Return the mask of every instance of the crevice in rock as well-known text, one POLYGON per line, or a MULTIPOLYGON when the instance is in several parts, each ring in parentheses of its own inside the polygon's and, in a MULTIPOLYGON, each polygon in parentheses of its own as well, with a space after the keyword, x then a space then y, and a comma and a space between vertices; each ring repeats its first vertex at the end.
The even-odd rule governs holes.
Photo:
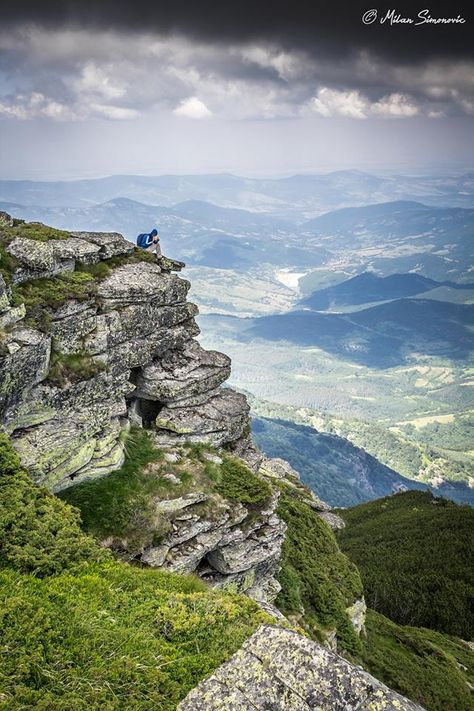
POLYGON ((141 421, 141 426, 145 429, 151 430, 156 429, 156 419, 164 406, 164 403, 152 400, 141 398, 133 398, 131 405, 134 412, 135 417, 138 417, 141 421))

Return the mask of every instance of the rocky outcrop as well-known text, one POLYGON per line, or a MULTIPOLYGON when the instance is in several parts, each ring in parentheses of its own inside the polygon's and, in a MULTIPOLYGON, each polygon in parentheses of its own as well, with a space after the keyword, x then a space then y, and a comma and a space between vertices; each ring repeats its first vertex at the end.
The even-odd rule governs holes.
POLYGON ((117 233, 71 233, 70 237, 40 241, 19 235, 13 239, 7 247, 7 252, 17 261, 17 266, 12 275, 13 283, 20 283, 28 280, 49 277, 74 270, 76 262, 91 264, 116 256, 129 255, 133 250, 133 246, 117 233))
POLYGON ((256 477, 271 482, 273 492, 264 503, 246 505, 223 497, 197 479, 192 490, 173 494, 173 487, 182 484, 175 474, 168 472, 169 491, 150 502, 153 512, 150 534, 139 544, 111 536, 102 543, 143 564, 183 573, 196 573, 214 587, 228 587, 251 596, 277 617, 280 613, 271 605, 280 589, 276 578, 286 526, 277 515, 279 485, 292 486, 309 506, 322 515, 330 508, 300 483, 298 474, 282 459, 266 459, 253 443, 250 434, 249 406, 246 397, 224 385, 230 374, 230 359, 222 353, 204 350, 197 341, 196 306, 186 301, 190 283, 170 271, 182 269, 183 264, 166 258, 151 261, 117 233, 64 233, 29 225, 42 239, 31 239, 7 216, 3 216, 0 230, 13 229, 5 245, 11 260, 10 284, 0 279, 0 323, 3 330, 0 345, 0 427, 7 432, 34 480, 56 492, 80 483, 110 474, 124 463, 124 433, 133 425, 147 429, 154 441, 175 462, 186 456, 183 444, 203 443, 226 449, 245 462, 256 477), (89 285, 85 292, 74 291, 60 302, 44 299, 42 323, 35 325, 23 303, 18 303, 21 286, 33 279, 56 277, 66 291, 71 282, 89 285))
MULTIPOLYGON (((169 271, 182 268, 184 264, 163 258, 160 265, 139 260, 132 245, 117 233, 59 233, 59 237, 40 241, 21 235, 21 225, 5 248, 15 264, 10 278, 13 285, 36 279, 71 273, 80 265, 94 265, 104 261, 108 268, 96 278, 95 290, 87 299, 72 296, 59 306, 46 308, 48 328, 46 333, 24 325, 25 308, 11 305, 11 290, 2 278, 0 282, 0 318, 4 330, 0 344, 0 424, 11 435, 16 448, 37 482, 57 491, 78 482, 110 473, 124 462, 121 430, 134 423, 150 429, 159 445, 188 441, 209 442, 221 446, 237 441, 248 427, 248 406, 244 396, 220 387, 230 374, 230 360, 223 354, 205 351, 193 338, 200 332, 194 320, 198 308, 186 301, 189 283, 169 271), (88 378, 68 378, 66 366, 64 382, 59 385, 50 377, 51 353, 56 361, 88 364, 88 378)), ((13 221, 6 214, 1 225, 11 228, 13 221)))
POLYGON ((237 653, 211 676, 199 684, 178 706, 178 711, 309 711, 423 711, 422 707, 395 693, 360 668, 349 663, 333 652, 291 630, 267 625, 261 627, 248 639, 237 653))

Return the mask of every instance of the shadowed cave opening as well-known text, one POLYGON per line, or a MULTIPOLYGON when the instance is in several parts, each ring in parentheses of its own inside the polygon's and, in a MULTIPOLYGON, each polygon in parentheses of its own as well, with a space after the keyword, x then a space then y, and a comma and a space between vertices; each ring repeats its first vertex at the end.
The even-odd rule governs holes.
POLYGON ((136 416, 141 419, 141 424, 144 429, 155 429, 156 425, 156 418, 164 407, 164 403, 152 400, 148 400, 143 398, 134 398, 132 401, 131 406, 136 416))
MULTIPOLYGON (((128 408, 130 419, 141 426, 145 429, 155 429, 156 418, 164 407, 164 403, 155 400, 138 397, 132 394, 127 400, 128 408)), ((136 386, 142 368, 139 366, 131 369, 130 378, 130 382, 136 386)))

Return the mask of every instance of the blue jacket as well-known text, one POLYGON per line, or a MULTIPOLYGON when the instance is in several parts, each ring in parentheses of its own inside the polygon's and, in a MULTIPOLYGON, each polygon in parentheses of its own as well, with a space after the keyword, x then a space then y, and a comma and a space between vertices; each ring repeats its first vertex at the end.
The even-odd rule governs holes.
POLYGON ((143 233, 139 234, 136 240, 137 247, 145 248, 149 247, 153 242, 154 238, 158 235, 157 229, 153 229, 150 233, 143 233))

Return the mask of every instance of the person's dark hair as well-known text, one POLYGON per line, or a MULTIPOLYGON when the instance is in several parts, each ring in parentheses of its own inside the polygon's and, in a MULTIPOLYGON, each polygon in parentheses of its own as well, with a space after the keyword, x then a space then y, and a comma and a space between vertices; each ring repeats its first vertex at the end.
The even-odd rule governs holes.
POLYGON ((155 227, 151 232, 151 236, 154 237, 158 235, 157 229, 155 227))

